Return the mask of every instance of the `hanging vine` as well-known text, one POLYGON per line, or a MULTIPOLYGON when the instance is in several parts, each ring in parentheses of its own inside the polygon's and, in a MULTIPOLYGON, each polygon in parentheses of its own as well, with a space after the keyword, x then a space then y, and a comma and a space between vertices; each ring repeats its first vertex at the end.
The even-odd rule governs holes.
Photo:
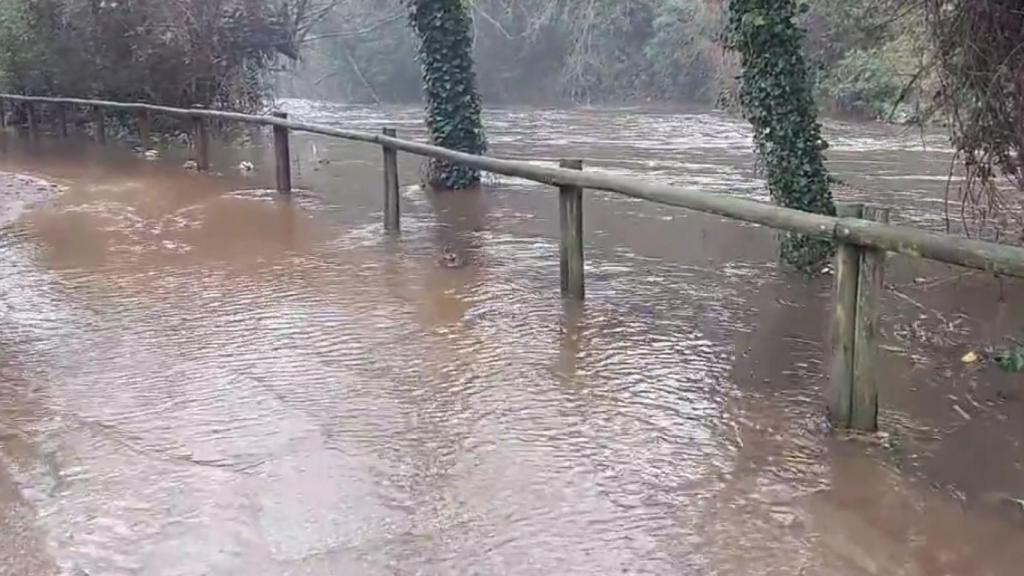
POLYGON ((970 236, 989 236, 999 240, 1024 241, 1024 0, 926 0, 925 5, 938 64, 940 86, 935 98, 947 115, 952 144, 963 169, 963 178, 956 182, 960 198, 960 217, 965 233, 970 236), (1004 238, 1003 233, 1014 233, 1016 238, 1004 238))
MULTIPOLYGON (((420 42, 418 58, 421 65, 426 101, 426 121, 434 144, 451 149, 474 154, 486 153, 487 145, 481 119, 481 105, 473 69, 471 19, 462 0, 407 0, 410 20, 420 42)), ((480 182, 480 174, 478 170, 434 159, 429 166, 428 181, 433 185, 453 189, 467 188, 480 182)))
MULTIPOLYGON (((745 116, 753 126, 755 146, 766 171, 771 198, 776 204, 809 212, 834 215, 835 210, 823 153, 827 147, 817 117, 810 73, 802 51, 803 31, 795 24, 796 8, 795 0, 730 0, 726 43, 740 54, 742 66, 740 101, 745 116)), ((831 256, 831 242, 790 233, 783 233, 781 249, 783 259, 800 269, 813 270, 831 256)))

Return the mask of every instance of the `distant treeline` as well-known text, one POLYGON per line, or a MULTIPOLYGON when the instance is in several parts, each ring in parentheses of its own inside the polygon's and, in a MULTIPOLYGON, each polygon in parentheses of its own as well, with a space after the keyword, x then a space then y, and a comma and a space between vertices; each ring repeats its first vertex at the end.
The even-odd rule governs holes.
MULTIPOLYGON (((653 101, 691 101, 729 104, 734 97, 738 66, 735 56, 723 48, 722 36, 727 10, 727 0, 466 0, 473 17, 478 77, 484 100, 491 103, 635 103, 653 101)), ((874 117, 891 116, 904 119, 915 115, 930 87, 921 71, 926 68, 928 45, 921 3, 904 0, 808 0, 800 20, 807 33, 807 54, 815 74, 820 101, 827 108, 874 117)), ((405 24, 402 0, 347 0, 307 36, 304 55, 295 75, 281 78, 282 90, 359 102, 400 102, 420 100, 421 88, 415 40, 405 24)))

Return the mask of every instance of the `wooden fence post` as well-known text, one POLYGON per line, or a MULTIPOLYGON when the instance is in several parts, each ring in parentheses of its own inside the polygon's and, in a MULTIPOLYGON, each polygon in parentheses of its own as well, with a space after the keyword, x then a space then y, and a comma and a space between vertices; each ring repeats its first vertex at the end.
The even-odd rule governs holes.
POLYGON ((106 145, 105 119, 105 115, 103 109, 97 105, 93 110, 94 116, 95 139, 98 144, 102 145, 106 145))
POLYGON ((151 146, 151 139, 149 111, 144 109, 139 109, 136 116, 139 135, 141 141, 141 145, 144 150, 149 150, 151 146))
MULTIPOLYGON (((278 193, 289 194, 291 191, 291 167, 289 141, 289 128, 278 126, 273 126, 276 167, 276 181, 278 193)), ((272 116, 283 119, 287 119, 288 115, 284 112, 274 112, 272 116)))
MULTIPOLYGON (((853 389, 851 411, 851 426, 855 429, 866 431, 876 431, 878 422, 878 395, 879 321, 880 301, 884 288, 885 250, 863 249, 861 253, 858 285, 853 372, 853 389)), ((885 224, 889 223, 889 209, 867 205, 864 209, 864 218, 885 224)))
MULTIPOLYGON (((385 201, 384 214, 384 228, 390 232, 398 232, 400 228, 400 191, 397 160, 397 150, 384 144, 383 149, 383 168, 385 201)), ((396 137, 396 130, 391 128, 383 128, 383 134, 387 137, 396 137)))
MULTIPOLYGON (((858 288, 860 273, 861 250, 859 246, 849 243, 840 242, 836 248, 834 291, 834 306, 832 344, 831 377, 828 398, 829 417, 835 428, 848 428, 851 424, 851 410, 854 382, 855 332, 858 288)), ((860 218, 863 214, 863 204, 839 204, 837 208, 837 216, 841 218, 860 218)))
POLYGON ((25 108, 27 117, 29 133, 30 137, 34 138, 38 137, 38 120, 35 107, 33 102, 25 102, 25 108))
POLYGON ((66 106, 58 102, 56 110, 58 125, 58 133, 60 137, 65 138, 68 136, 68 131, 66 113, 66 106))
MULTIPOLYGON (((583 300, 585 296, 583 239, 582 188, 574 186, 560 186, 559 191, 560 244, 560 264, 561 290, 563 297, 579 300, 583 300)), ((583 160, 560 160, 560 168, 583 170, 583 160)))
POLYGON ((6 105, 6 101, 0 98, 0 128, 7 128, 6 105))
POLYGON ((208 171, 210 167, 209 140, 209 134, 206 121, 201 116, 192 116, 195 159, 197 165, 197 169, 201 171, 208 171))

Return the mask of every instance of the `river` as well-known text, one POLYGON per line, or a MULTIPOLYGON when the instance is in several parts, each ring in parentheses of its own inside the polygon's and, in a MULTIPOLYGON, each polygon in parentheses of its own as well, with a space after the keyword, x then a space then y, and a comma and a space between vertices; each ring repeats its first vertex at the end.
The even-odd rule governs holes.
MULTIPOLYGON (((888 266, 880 387, 884 436, 861 438, 832 434, 824 423, 823 392, 831 297, 829 276, 809 279, 777 265, 773 235, 766 229, 602 193, 586 193, 587 302, 575 307, 559 299, 556 195, 539 185, 491 175, 480 191, 433 194, 417 186, 420 160, 401 155, 402 235, 391 239, 382 233, 381 152, 372 146, 294 136, 296 193, 290 202, 275 197, 267 134, 253 134, 246 145, 215 144, 211 175, 183 171, 187 150, 169 146, 158 161, 145 161, 124 145, 101 148, 82 138, 33 142, 10 131, 0 134, 0 445, 0 575, 670 574, 701 575, 1017 575, 1024 559, 1024 382, 986 364, 961 363, 963 353, 1000 342, 1024 325, 1021 283, 893 256, 888 266), (444 252, 457 254, 457 267, 440 264, 444 252), (236 169, 243 160, 257 166, 250 175, 236 169)), ((586 158, 587 168, 763 199, 745 123, 729 116, 700 110, 589 109, 555 110, 489 110, 486 121, 494 154, 552 164, 566 156, 586 158)), ((943 230, 942 200, 950 157, 941 137, 872 124, 829 122, 830 168, 850 185, 841 196, 899 206, 895 221, 943 230)), ((395 126, 404 137, 424 137, 417 108, 366 109, 294 100, 285 102, 293 117, 369 131, 395 126)))

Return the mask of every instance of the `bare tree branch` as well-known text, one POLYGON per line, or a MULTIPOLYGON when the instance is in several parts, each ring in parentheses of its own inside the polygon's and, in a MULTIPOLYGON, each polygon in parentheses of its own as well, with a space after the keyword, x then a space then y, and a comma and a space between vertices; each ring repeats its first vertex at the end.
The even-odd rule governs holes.
POLYGON ((406 17, 404 13, 400 13, 385 18, 367 27, 356 30, 344 30, 332 32, 306 37, 302 42, 311 42, 328 39, 342 39, 359 37, 373 32, 381 28, 399 21, 403 21, 406 17))

